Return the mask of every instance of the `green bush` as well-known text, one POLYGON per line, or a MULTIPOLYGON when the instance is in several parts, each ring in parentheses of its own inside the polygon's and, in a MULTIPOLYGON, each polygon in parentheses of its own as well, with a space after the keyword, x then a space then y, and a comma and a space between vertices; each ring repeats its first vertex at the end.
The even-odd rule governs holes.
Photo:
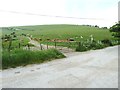
POLYGON ((95 41, 91 43, 90 43, 88 47, 90 51, 91 50, 101 49, 105 47, 104 44, 101 43, 101 44, 95 41))
POLYGON ((106 47, 106 45, 101 43, 98 43, 98 42, 94 40, 95 41, 90 42, 92 41, 87 42, 83 42, 81 45, 81 43, 76 47, 76 51, 80 51, 81 52, 91 50, 101 49, 105 47, 106 47))
POLYGON ((3 69, 8 68, 20 66, 24 66, 28 64, 34 64, 41 63, 47 61, 51 61, 49 60, 62 58, 66 57, 60 52, 55 49, 51 49, 40 51, 33 51, 27 50, 17 49, 10 52, 10 53, 6 51, 3 51, 2 54, 2 67, 3 69))
POLYGON ((101 40, 102 43, 107 46, 113 46, 112 41, 109 40, 109 39, 108 39, 101 40))
POLYGON ((96 47, 96 41, 95 41, 91 43, 88 43, 88 48, 89 50, 97 48, 96 47))
POLYGON ((81 44, 76 47, 76 51, 78 51, 83 52, 88 50, 86 46, 83 44, 81 44))
POLYGON ((117 39, 111 41, 112 43, 112 45, 120 45, 120 40, 115 40, 117 39))

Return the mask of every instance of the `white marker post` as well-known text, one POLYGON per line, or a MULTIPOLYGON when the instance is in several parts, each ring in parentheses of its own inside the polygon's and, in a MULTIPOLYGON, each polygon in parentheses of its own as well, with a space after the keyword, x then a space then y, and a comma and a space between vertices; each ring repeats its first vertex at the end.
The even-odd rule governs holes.
MULTIPOLYGON (((120 24, 120 1, 118 2, 118 22, 120 24)), ((118 80, 118 87, 120 89, 120 80, 118 80)), ((118 73, 118 76, 120 75, 120 73, 118 73)), ((119 56, 119 53, 118 53, 118 56, 119 56)), ((120 49, 118 48, 118 49, 120 49)), ((119 50, 118 51, 119 51, 119 50)), ((119 63, 119 62, 118 62, 119 63)))
POLYGON ((118 3, 118 23, 120 23, 120 0, 118 3))

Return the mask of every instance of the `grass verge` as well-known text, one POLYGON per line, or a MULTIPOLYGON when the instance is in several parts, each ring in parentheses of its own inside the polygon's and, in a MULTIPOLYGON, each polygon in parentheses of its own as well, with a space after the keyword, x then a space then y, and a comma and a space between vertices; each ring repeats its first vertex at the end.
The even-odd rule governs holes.
POLYGON ((46 61, 49 61, 55 59, 64 58, 65 56, 60 52, 55 49, 51 49, 40 51, 32 51, 28 50, 16 49, 18 50, 14 50, 10 52, 4 51, 2 53, 2 69, 13 68, 17 67, 18 66, 25 66, 29 64, 35 64, 42 63, 46 61))

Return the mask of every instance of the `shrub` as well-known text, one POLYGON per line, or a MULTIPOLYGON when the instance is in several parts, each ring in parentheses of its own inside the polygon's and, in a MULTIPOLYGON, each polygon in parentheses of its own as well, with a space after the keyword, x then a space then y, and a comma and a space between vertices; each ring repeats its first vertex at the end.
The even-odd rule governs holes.
POLYGON ((107 46, 113 46, 112 42, 108 39, 105 39, 100 41, 107 46))
POLYGON ((96 47, 96 41, 92 41, 94 42, 88 44, 88 49, 90 50, 91 49, 95 49, 96 47))
POLYGON ((92 49, 96 50, 97 49, 101 49, 105 47, 103 44, 96 43, 95 47, 92 49))
POLYGON ((91 50, 101 49, 107 46, 103 45, 105 44, 99 43, 97 41, 93 40, 92 42, 88 41, 90 42, 83 42, 81 45, 81 43, 76 47, 76 51, 80 51, 81 52, 91 50))
POLYGON ((87 51, 88 50, 86 46, 85 45, 80 43, 76 48, 76 51, 81 51, 79 52, 87 51))
POLYGON ((99 43, 95 41, 91 42, 93 43, 90 43, 88 47, 90 51, 92 48, 92 50, 101 49, 105 47, 104 45, 99 43))

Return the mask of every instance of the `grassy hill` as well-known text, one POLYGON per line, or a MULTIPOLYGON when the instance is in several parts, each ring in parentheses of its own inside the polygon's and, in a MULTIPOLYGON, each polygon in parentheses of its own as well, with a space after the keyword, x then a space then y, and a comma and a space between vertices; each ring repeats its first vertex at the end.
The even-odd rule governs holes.
MULTIPOLYGON (((18 34, 24 33, 25 34, 29 34, 33 36, 33 37, 45 39, 50 38, 48 39, 53 39, 57 38, 62 39, 74 38, 82 36, 85 37, 82 39, 86 39, 89 38, 90 35, 94 35, 92 36, 97 40, 107 39, 111 39, 112 38, 111 34, 108 29, 103 29, 95 27, 86 26, 80 25, 64 25, 60 24, 62 25, 42 25, 28 26, 24 26, 12 27, 16 29, 15 32, 18 34)), ((3 30, 3 35, 6 34, 13 32, 13 30, 3 30)))

